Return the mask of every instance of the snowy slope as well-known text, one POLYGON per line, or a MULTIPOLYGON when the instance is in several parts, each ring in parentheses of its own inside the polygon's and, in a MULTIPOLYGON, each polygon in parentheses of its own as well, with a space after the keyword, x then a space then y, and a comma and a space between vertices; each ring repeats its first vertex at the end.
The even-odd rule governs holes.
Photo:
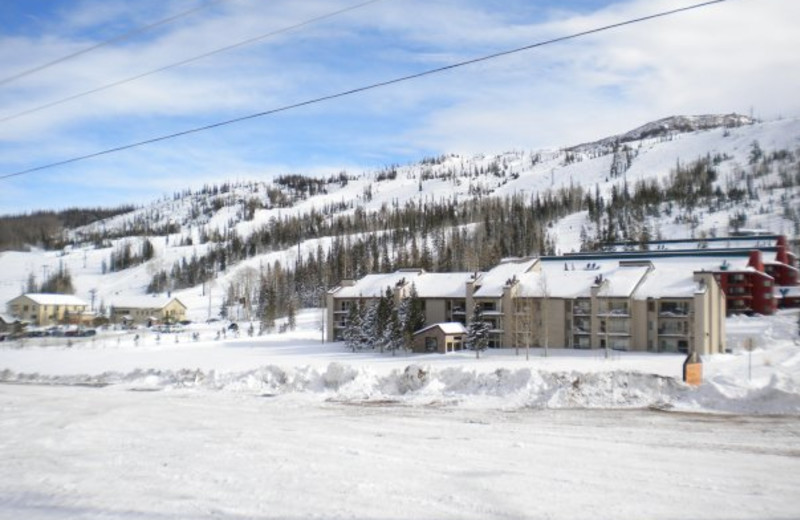
MULTIPOLYGON (((718 186, 740 185, 737 175, 749 167, 748 162, 754 141, 758 143, 765 154, 780 150, 795 152, 800 148, 800 120, 792 119, 753 123, 741 117, 735 126, 725 117, 704 116, 696 120, 669 119, 648 125, 627 134, 563 150, 516 151, 503 154, 466 157, 451 155, 361 175, 346 174, 346 183, 336 176, 320 180, 321 192, 308 197, 283 186, 284 204, 273 203, 269 192, 281 187, 272 183, 255 181, 224 184, 226 189, 215 192, 208 187, 157 201, 131 212, 70 232, 78 244, 63 251, 0 252, 0 302, 18 296, 31 273, 39 279, 63 266, 69 269, 78 296, 90 301, 90 291, 96 290, 96 305, 113 303, 114 297, 143 294, 154 273, 170 269, 175 262, 203 256, 214 243, 201 243, 200 236, 227 236, 232 229, 242 238, 274 219, 313 212, 329 217, 355 212, 356 208, 377 212, 381 207, 416 202, 448 200, 465 201, 477 196, 522 194, 528 196, 575 185, 608 197, 614 185, 619 189, 627 182, 629 186, 643 179, 665 179, 678 163, 686 164, 705 156, 720 156, 718 186), (103 262, 126 240, 136 252, 147 235, 155 248, 155 257, 146 263, 120 272, 103 273, 103 262), (613 177, 609 173, 615 158, 607 143, 624 141, 630 147, 632 158, 624 175, 613 177), (102 235, 116 237, 99 242, 80 242, 102 235), (391 170, 395 178, 386 178, 391 170)), ((662 238, 677 238, 706 233, 726 235, 731 216, 736 210, 747 214, 747 226, 794 236, 795 223, 787 218, 786 206, 800 207, 798 188, 761 190, 760 199, 747 201, 740 207, 698 209, 692 225, 666 215, 650 224, 662 238)), ((216 279, 209 302, 208 291, 201 287, 176 292, 189 307, 192 319, 208 318, 208 307, 218 310, 226 286, 244 270, 269 264, 277 259, 288 265, 300 253, 329 248, 330 238, 314 238, 292 248, 257 256, 228 269, 216 279)), ((549 234, 561 254, 578 249, 581 228, 591 228, 585 211, 553 223, 549 234)), ((757 180, 762 187, 780 183, 774 173, 757 180)))

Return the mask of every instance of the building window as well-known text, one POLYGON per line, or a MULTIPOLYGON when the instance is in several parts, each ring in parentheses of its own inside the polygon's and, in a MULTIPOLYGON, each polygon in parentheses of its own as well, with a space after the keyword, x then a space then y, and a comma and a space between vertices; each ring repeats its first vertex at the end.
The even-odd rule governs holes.
POLYGON ((438 341, 436 337, 426 337, 425 340, 425 350, 428 352, 434 352, 438 350, 438 341))

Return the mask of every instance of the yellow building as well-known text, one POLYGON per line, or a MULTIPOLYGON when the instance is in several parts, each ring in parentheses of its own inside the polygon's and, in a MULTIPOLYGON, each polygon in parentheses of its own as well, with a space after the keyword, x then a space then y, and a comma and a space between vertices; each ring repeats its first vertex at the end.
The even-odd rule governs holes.
POLYGON ((55 325, 66 323, 81 323, 85 316, 88 305, 85 301, 73 295, 41 293, 28 293, 17 297, 7 303, 8 312, 13 316, 23 321, 39 326, 55 325))
POLYGON ((176 323, 186 320, 186 312, 187 308, 179 299, 172 297, 144 296, 140 297, 125 297, 116 299, 111 306, 111 322, 129 325, 151 325, 161 323, 176 323))

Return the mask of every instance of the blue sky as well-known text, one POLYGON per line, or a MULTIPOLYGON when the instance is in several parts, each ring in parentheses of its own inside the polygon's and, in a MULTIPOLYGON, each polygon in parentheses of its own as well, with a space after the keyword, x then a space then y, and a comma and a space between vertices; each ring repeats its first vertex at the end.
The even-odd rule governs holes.
MULTIPOLYGON (((0 180, 0 214, 76 206, 112 206, 124 203, 143 203, 174 191, 236 179, 266 179, 281 173, 331 174, 342 170, 362 172, 444 153, 470 154, 565 146, 622 132, 649 121, 675 114, 750 112, 765 119, 800 116, 800 59, 799 2, 791 0, 729 0, 721 4, 530 51, 393 86, 31 174, 0 180)), ((232 50, 29 114, 0 121, 0 175, 299 102, 604 25, 698 3, 691 0, 574 1, 492 0, 380 0, 363 7, 232 50)), ((364 0, 221 0, 176 21, 0 85, 0 119, 351 6, 364 0)), ((208 2, 193 0, 7 0, 0 7, 0 80, 208 2)))

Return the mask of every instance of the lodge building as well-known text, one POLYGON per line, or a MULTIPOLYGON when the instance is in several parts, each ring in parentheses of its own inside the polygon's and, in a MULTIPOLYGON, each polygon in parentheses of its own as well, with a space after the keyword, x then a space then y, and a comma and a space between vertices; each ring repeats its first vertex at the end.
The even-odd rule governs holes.
MULTIPOLYGON (((409 295, 413 285, 425 308, 426 329, 443 333, 432 324, 466 323, 477 305, 490 328, 490 348, 539 347, 628 350, 633 351, 719 353, 725 350, 725 316, 732 313, 773 314, 778 308, 800 306, 797 259, 783 235, 758 235, 692 240, 667 240, 638 244, 612 244, 601 251, 549 257, 508 259, 484 273, 428 273, 420 269, 404 269, 390 274, 371 274, 359 280, 346 280, 327 294, 326 338, 341 341, 350 306, 382 297, 388 287, 396 303, 409 295)), ((415 349, 427 340, 415 336, 415 349)))

